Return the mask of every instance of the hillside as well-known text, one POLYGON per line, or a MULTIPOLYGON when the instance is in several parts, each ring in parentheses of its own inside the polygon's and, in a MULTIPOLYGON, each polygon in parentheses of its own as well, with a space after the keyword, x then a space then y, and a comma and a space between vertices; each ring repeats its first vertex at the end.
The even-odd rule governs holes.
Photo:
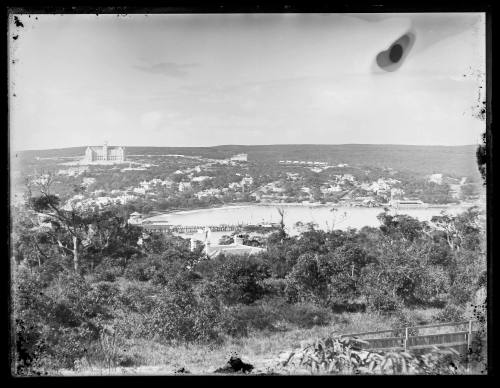
MULTIPOLYGON (((358 144, 336 145, 319 145, 308 144, 304 145, 224 145, 212 147, 126 147, 126 155, 154 155, 179 154, 205 157, 219 159, 226 158, 237 153, 248 153, 248 161, 267 163, 282 160, 317 160, 332 163, 345 163, 358 166, 368 166, 385 168, 389 167, 397 170, 413 172, 426 175, 436 173, 459 177, 463 176, 478 177, 475 153, 476 145, 458 146, 421 146, 399 145, 366 145, 358 144)), ((74 147, 61 149, 23 151, 18 154, 21 160, 28 161, 36 157, 45 158, 83 156, 86 147, 74 147)))

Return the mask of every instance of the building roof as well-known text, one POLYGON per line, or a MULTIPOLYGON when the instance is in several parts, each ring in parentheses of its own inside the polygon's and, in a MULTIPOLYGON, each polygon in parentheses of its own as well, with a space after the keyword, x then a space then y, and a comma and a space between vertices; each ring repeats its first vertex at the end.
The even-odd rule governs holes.
POLYGON ((206 246, 206 253, 209 258, 215 258, 221 254, 236 255, 236 256, 251 255, 257 254, 266 250, 259 247, 249 246, 241 244, 231 244, 229 245, 212 245, 206 246))
MULTIPOLYGON (((89 148, 93 151, 102 151, 103 147, 104 146, 90 146, 86 147, 89 148)), ((111 146, 107 146, 108 150, 117 149, 123 149, 123 147, 119 146, 114 146, 116 147, 111 146)))

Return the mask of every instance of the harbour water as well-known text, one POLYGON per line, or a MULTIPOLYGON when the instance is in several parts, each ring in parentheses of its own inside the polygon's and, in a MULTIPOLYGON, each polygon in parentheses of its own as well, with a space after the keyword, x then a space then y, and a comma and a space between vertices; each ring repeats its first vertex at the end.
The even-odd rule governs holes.
MULTIPOLYGON (((311 206, 294 204, 256 204, 254 205, 233 205, 216 208, 183 211, 160 215, 148 218, 148 221, 166 223, 174 225, 204 226, 226 224, 234 225, 241 224, 278 223, 281 218, 277 208, 284 209, 284 222, 287 232, 292 235, 299 233, 300 229, 296 224, 300 222, 304 224, 312 222, 319 229, 325 230, 354 228, 359 229, 365 226, 377 227, 381 225, 376 216, 385 210, 380 207, 334 207, 330 205, 315 205, 311 206)), ((443 210, 452 215, 462 212, 473 204, 461 204, 452 206, 397 209, 391 209, 391 214, 407 214, 422 221, 428 221, 443 210)), ((212 234, 211 240, 216 243, 223 234, 232 234, 229 232, 216 232, 212 234)), ((201 240, 202 233, 197 233, 188 235, 201 240)))

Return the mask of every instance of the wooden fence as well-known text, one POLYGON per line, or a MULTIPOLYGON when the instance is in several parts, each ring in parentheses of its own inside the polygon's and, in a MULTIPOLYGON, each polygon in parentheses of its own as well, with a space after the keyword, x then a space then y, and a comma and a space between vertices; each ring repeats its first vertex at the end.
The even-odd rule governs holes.
POLYGON ((471 346, 472 340, 477 331, 474 327, 477 321, 471 320, 465 321, 406 327, 402 328, 387 330, 347 334, 342 335, 342 337, 350 337, 362 339, 368 343, 360 345, 367 350, 409 350, 427 349, 435 346, 440 347, 451 347, 463 352, 466 352, 471 346), (425 334, 423 332, 433 330, 433 333, 425 334), (445 330, 445 332, 435 332, 445 330))

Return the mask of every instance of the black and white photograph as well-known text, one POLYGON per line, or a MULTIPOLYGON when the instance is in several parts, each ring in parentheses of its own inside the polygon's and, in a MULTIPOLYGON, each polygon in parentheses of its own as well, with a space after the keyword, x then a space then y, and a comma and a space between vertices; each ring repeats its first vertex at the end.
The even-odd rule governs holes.
POLYGON ((7 16, 9 234, 10 238, 10 368, 12 377, 56 376, 335 375, 488 375, 487 296, 488 285, 487 196, 488 57, 486 12, 219 12, 88 10, 65 12, 11 8, 7 16))

